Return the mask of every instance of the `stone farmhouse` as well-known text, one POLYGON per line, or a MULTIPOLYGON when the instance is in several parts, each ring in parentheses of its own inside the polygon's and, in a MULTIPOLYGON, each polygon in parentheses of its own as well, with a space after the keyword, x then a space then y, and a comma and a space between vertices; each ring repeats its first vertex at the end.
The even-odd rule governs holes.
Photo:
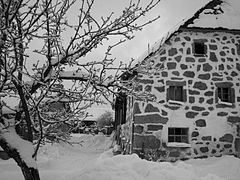
POLYGON ((133 74, 123 74, 124 79, 137 83, 135 91, 139 96, 132 96, 122 92, 120 96, 116 99, 115 111, 116 127, 119 130, 117 139, 124 153, 136 153, 146 159, 158 161, 175 161, 179 159, 198 158, 213 156, 219 156, 227 154, 239 156, 240 150, 240 20, 239 22, 240 14, 239 7, 234 6, 237 0, 212 0, 199 10, 190 18, 186 20, 173 30, 164 36, 142 59, 132 70, 133 74))

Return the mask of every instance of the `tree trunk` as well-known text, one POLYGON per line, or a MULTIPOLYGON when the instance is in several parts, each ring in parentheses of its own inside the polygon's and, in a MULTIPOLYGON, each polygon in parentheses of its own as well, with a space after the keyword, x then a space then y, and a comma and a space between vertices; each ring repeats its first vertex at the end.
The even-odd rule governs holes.
POLYGON ((9 157, 13 158, 21 169, 25 180, 40 180, 39 170, 33 167, 29 167, 26 163, 20 156, 19 151, 18 153, 17 149, 10 147, 9 146, 6 141, 3 140, 5 139, 0 139, 0 145, 3 149, 9 156, 9 157))
POLYGON ((24 180, 40 180, 39 172, 38 169, 37 169, 30 167, 28 167, 25 163, 24 165, 19 167, 21 168, 24 178, 26 179, 24 180))

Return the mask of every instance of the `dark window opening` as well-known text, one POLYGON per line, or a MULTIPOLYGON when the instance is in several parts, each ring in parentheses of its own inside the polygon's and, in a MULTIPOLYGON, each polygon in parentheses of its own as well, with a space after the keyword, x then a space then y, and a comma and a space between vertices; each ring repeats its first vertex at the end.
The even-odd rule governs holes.
POLYGON ((194 54, 198 55, 202 55, 206 54, 206 50, 205 45, 203 42, 194 42, 194 54))
POLYGON ((240 55, 240 44, 238 44, 236 45, 237 49, 237 54, 240 55))
POLYGON ((169 99, 171 100, 178 101, 182 101, 183 103, 183 86, 170 86, 169 89, 169 99))
POLYGON ((218 87, 218 98, 223 102, 231 102, 231 97, 230 88, 226 88, 218 87))
POLYGON ((186 128, 168 128, 168 142, 175 142, 184 143, 188 143, 188 130, 190 129, 186 128))
POLYGON ((127 102, 127 96, 125 94, 121 94, 121 92, 117 98, 116 97, 115 108, 115 129, 116 129, 118 125, 125 124, 126 122, 126 118, 127 102))

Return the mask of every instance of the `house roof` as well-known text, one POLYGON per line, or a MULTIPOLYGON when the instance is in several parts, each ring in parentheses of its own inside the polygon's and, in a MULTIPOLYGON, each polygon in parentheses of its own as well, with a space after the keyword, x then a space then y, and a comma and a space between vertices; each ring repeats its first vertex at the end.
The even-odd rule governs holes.
POLYGON ((216 29, 217 28, 235 30, 240 30, 240 20, 239 22, 240 16, 240 9, 239 11, 240 5, 240 1, 238 0, 212 0, 202 8, 194 14, 194 16, 188 20, 187 20, 183 26, 191 27, 212 28, 216 29))
POLYGON ((148 49, 148 51, 138 58, 135 64, 132 64, 135 66, 140 63, 145 59, 155 52, 169 39, 175 34, 179 32, 180 29, 185 28, 194 28, 221 29, 236 30, 240 30, 240 9, 239 11, 240 5, 240 1, 238 0, 211 0, 205 5, 196 12, 195 13, 191 18, 184 20, 179 23, 160 38, 152 47, 148 49))

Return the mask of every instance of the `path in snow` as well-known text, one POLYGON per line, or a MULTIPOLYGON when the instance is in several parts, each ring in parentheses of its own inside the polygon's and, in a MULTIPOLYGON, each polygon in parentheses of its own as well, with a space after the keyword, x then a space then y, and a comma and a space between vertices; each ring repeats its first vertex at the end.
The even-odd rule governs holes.
MULTIPOLYGON (((107 137, 103 135, 98 135, 92 136, 94 135, 80 134, 73 134, 71 140, 73 142, 79 142, 83 141, 82 146, 77 144, 73 146, 64 143, 58 144, 48 144, 41 148, 38 157, 38 167, 40 171, 40 175, 42 180, 62 180, 66 179, 67 180, 69 175, 79 171, 90 164, 94 162, 104 151, 108 150, 112 142, 112 137, 107 137)), ((12 159, 6 161, 0 160, 0 180, 23 180, 23 178, 20 169, 12 159)))
MULTIPOLYGON (((102 135, 98 135, 94 136, 90 135, 74 135, 71 140, 77 142, 84 140, 83 146, 77 145, 72 146, 65 144, 46 145, 40 150, 38 162, 41 178, 41 180, 238 180, 240 176, 240 159, 230 156, 226 156, 217 158, 215 157, 204 159, 194 159, 186 161, 179 161, 175 163, 163 162, 152 162, 140 159, 136 154, 130 155, 121 155, 113 156, 111 150, 108 150, 112 142, 111 137, 107 137, 102 135)), ((0 180, 23 180, 21 173, 14 161, 10 160, 6 161, 0 160, 0 180)))

